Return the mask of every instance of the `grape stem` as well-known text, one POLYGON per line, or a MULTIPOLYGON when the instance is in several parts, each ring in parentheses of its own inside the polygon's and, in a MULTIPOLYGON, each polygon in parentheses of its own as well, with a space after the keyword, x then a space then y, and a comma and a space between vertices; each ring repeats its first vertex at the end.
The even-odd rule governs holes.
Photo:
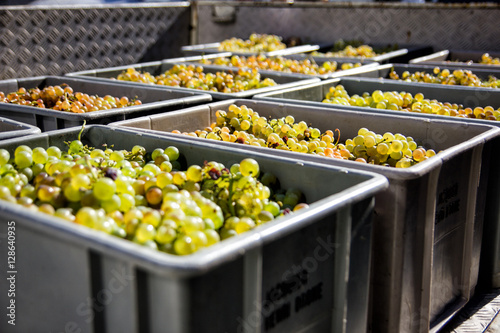
POLYGON ((78 135, 78 140, 81 141, 81 136, 84 130, 86 124, 86 120, 84 120, 82 126, 82 127, 78 135))

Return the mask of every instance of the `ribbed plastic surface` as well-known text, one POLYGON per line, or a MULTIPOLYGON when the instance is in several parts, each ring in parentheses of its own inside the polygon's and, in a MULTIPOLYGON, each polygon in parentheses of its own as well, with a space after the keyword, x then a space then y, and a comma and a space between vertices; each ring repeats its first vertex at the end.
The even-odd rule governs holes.
POLYGON ((140 60, 160 59, 180 55, 180 46, 188 44, 190 16, 187 1, 165 4, 97 6, 33 7, 0 7, 0 79, 47 75, 59 75, 69 72, 134 63, 140 60))

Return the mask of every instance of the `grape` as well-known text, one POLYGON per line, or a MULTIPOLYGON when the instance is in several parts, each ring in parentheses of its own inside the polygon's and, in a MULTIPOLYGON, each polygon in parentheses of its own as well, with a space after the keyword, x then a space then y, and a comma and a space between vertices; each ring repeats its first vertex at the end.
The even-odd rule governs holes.
POLYGON ((136 239, 141 243, 145 243, 146 242, 154 239, 156 235, 156 228, 152 225, 143 223, 138 226, 136 231, 135 234, 136 239))
POLYGON ((147 201, 151 206, 155 206, 160 204, 162 200, 162 195, 163 195, 162 191, 159 187, 155 186, 151 186, 147 191, 145 195, 147 201))
POLYGON ((0 166, 2 166, 8 163, 10 159, 10 154, 7 150, 3 149, 0 149, 0 166))
POLYGON ((170 161, 175 161, 179 158, 180 154, 179 149, 174 146, 170 146, 166 148, 164 152, 168 156, 170 161))
POLYGON ((78 211, 75 216, 75 222, 79 224, 84 225, 91 228, 96 224, 98 220, 98 216, 96 212, 93 208, 88 207, 84 207, 79 210, 78 211))
POLYGON ((257 177, 259 173, 259 167, 258 163, 254 159, 248 158, 243 160, 240 163, 240 172, 241 172, 243 176, 248 176, 257 177))
POLYGON ((190 254, 196 251, 196 246, 191 237, 187 236, 188 235, 184 235, 179 238, 176 239, 174 243, 174 250, 176 254, 181 255, 185 255, 190 254))
POLYGON ((220 242, 221 238, 217 231, 210 229, 206 229, 202 231, 205 235, 207 240, 207 242, 206 246, 210 246, 219 242, 220 242))
POLYGON ((83 147, 83 143, 79 140, 75 140, 71 142, 69 146, 69 152, 75 154, 79 153, 82 149, 83 147))
POLYGON ((94 183, 93 192, 94 196, 99 200, 104 201, 111 199, 111 198, 115 193, 116 189, 116 185, 112 179, 108 178, 100 178, 94 183))
POLYGON ((17 166, 17 168, 21 169, 29 167, 33 164, 33 158, 31 150, 27 151, 23 150, 24 151, 19 151, 15 153, 15 162, 17 166))

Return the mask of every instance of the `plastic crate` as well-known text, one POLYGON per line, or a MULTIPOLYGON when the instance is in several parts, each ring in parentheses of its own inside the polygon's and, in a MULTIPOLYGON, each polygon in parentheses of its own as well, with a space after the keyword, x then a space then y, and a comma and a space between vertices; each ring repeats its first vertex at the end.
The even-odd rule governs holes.
MULTIPOLYGON (((213 100, 219 100, 235 98, 250 98, 257 94, 293 87, 320 81, 320 78, 315 78, 303 79, 287 73, 271 72, 262 75, 262 79, 269 78, 273 79, 278 85, 263 88, 255 89, 232 93, 226 93, 193 89, 180 87, 174 87, 158 85, 152 85, 156 87, 188 92, 200 92, 211 95, 213 100)), ((82 79, 109 82, 111 78, 115 78, 127 68, 132 67, 140 71, 146 71, 154 75, 158 75, 173 67, 176 64, 166 61, 149 63, 95 70, 91 70, 67 74, 70 76, 78 77, 82 79)), ((205 73, 214 73, 222 71, 230 71, 237 72, 239 68, 232 67, 202 65, 205 73)), ((118 81, 122 84, 133 86, 142 86, 151 87, 151 84, 126 81, 118 81)), ((118 82, 116 79, 112 82, 118 82)))
MULTIPOLYGON (((376 62, 371 60, 361 61, 362 66, 345 70, 338 70, 332 73, 319 75, 307 74, 288 72, 258 69, 261 74, 266 74, 284 73, 291 76, 299 78, 306 79, 313 77, 324 79, 346 76, 355 75, 358 73, 368 71, 368 69, 380 65, 376 62)), ((229 58, 235 54, 220 53, 218 54, 214 54, 199 56, 185 57, 163 60, 166 62, 172 63, 179 62, 194 62, 199 63, 204 59, 213 59, 221 57, 225 57, 229 58)), ((318 58, 313 60, 310 55, 301 54, 293 56, 287 56, 283 58, 287 59, 304 60, 309 59, 321 66, 325 62, 330 60, 318 58)), ((342 61, 337 61, 337 67, 341 68, 342 64, 347 63, 353 63, 354 61, 344 60, 342 61)), ((228 66, 228 68, 234 69, 234 67, 228 66)), ((223 65, 221 68, 225 68, 223 65)))
MULTIPOLYGON (((114 123, 110 125, 132 127, 170 137, 179 135, 166 132, 176 129, 189 132, 206 127, 215 120, 215 112, 220 109, 227 110, 231 103, 249 106, 261 116, 274 118, 292 115, 296 121, 303 121, 322 130, 339 128, 341 138, 355 137, 359 128, 366 127, 378 133, 389 131, 402 133, 412 137, 426 146, 442 152, 429 160, 406 169, 391 168, 287 151, 244 145, 236 146, 249 151, 264 151, 271 155, 341 166, 346 168, 376 172, 388 178, 390 184, 387 190, 378 194, 376 200, 374 230, 372 296, 372 332, 426 332, 439 329, 459 309, 470 299, 477 284, 485 202, 483 198, 488 181, 493 139, 499 138, 500 129, 484 125, 445 121, 437 119, 377 114, 364 112, 253 100, 234 100, 215 103, 173 112, 114 123)), ((220 145, 227 147, 235 147, 235 143, 215 141, 220 145)), ((190 137, 194 141, 209 140, 190 137)))
MULTIPOLYGON (((401 111, 383 110, 365 107, 341 106, 321 102, 329 88, 338 84, 342 84, 350 95, 355 94, 361 94, 366 91, 371 92, 377 89, 384 91, 406 91, 414 94, 421 91, 426 98, 435 99, 443 102, 458 103, 470 107, 491 105, 496 108, 500 107, 500 89, 440 85, 402 82, 386 79, 376 79, 348 77, 350 78, 333 79, 295 89, 290 89, 274 94, 264 94, 253 97, 256 99, 284 103, 297 103, 305 105, 357 111, 364 111, 376 114, 385 114, 397 116, 407 116, 436 119, 500 127, 500 122, 487 120, 463 118, 417 113, 402 113, 401 111)), ((486 208, 485 227, 481 271, 481 281, 488 287, 500 288, 500 208, 498 204, 500 200, 500 180, 495 171, 500 167, 500 158, 495 154, 491 155, 491 174, 487 192, 481 194, 487 202, 486 208)), ((498 140, 493 140, 493 151, 498 151, 500 147, 498 140)))
POLYGON ((0 117, 0 140, 15 138, 23 136, 37 134, 41 133, 41 131, 38 127, 30 125, 9 119, 0 117))
POLYGON ((481 51, 461 50, 443 50, 424 56, 415 58, 410 60, 409 63, 442 66, 460 67, 463 68, 491 69, 500 68, 500 65, 496 65, 480 64, 481 56, 485 53, 489 53, 494 58, 500 57, 500 53, 498 52, 481 51))
MULTIPOLYGON (((434 76, 433 71, 436 66, 428 65, 426 63, 416 64, 394 64, 390 63, 372 67, 363 67, 364 70, 352 75, 356 77, 379 78, 390 79, 389 73, 393 70, 400 76, 406 71, 412 74, 418 71, 428 73, 434 76)), ((481 68, 482 69, 471 68, 464 68, 469 70, 479 78, 486 81, 491 76, 500 77, 500 67, 496 68, 487 69, 481 68)), ((471 88, 475 89, 478 88, 491 89, 493 88, 481 87, 475 87, 458 85, 454 85, 454 87, 459 89, 464 88, 471 88)), ((452 72, 458 68, 454 67, 451 67, 446 65, 439 66, 439 70, 448 69, 452 72)), ((437 83, 412 82, 416 84, 431 84, 437 87, 442 87, 445 85, 437 83)), ((394 82, 403 82, 398 80, 394 80, 394 82)))
MULTIPOLYGON (((211 43, 181 46, 181 52, 186 55, 190 56, 219 53, 221 52, 218 48, 221 43, 217 42, 211 43)), ((286 55, 295 54, 304 52, 308 52, 317 50, 320 46, 306 44, 297 46, 284 48, 286 49, 267 52, 261 52, 267 56, 286 55)), ((254 52, 232 52, 233 54, 244 55, 259 54, 254 52)))
MULTIPOLYGON (((351 62, 355 60, 363 63, 372 61, 382 63, 393 62, 406 63, 411 59, 428 54, 432 52, 432 47, 428 46, 410 45, 403 44, 398 46, 398 49, 374 56, 369 58, 357 56, 355 57, 335 57, 313 56, 314 61, 318 61, 322 59, 327 59, 331 61, 338 61, 351 62)), ((325 53, 331 50, 334 46, 334 44, 319 44, 317 50, 314 51, 325 53)), ((385 48, 389 45, 377 44, 368 44, 376 50, 385 48)), ((291 57, 299 57, 302 55, 298 54, 291 57)))
MULTIPOLYGON (((177 138, 165 138, 130 130, 91 125, 83 131, 82 141, 90 146, 113 145, 115 149, 130 149, 138 143, 149 150, 174 144, 181 151, 181 162, 190 165, 212 160, 229 165, 251 156, 258 161, 263 172, 270 171, 277 175, 283 188, 295 187, 303 190, 310 207, 187 256, 176 256, 148 249, 133 243, 46 215, 29 211, 20 206, 0 201, 0 234, 7 235, 7 221, 15 221, 16 253, 16 326, 10 326, 5 319, 0 322, 1 332, 40 332, 74 330, 89 332, 203 332, 235 332, 260 331, 279 332, 362 331, 366 329, 370 266, 372 220, 375 194, 387 187, 387 180, 379 175, 271 156, 177 138)), ((46 147, 50 145, 65 146, 64 142, 76 138, 79 129, 64 129, 19 140, 3 141, 0 146, 11 151, 20 144, 46 147)), ((9 306, 7 268, 0 273, 1 306, 5 309, 9 306)), ((6 245, 2 238, 1 251, 7 261, 6 245)))
POLYGON ((39 77, 12 79, 0 81, 0 90, 7 94, 16 91, 21 87, 28 89, 37 87, 41 89, 47 86, 54 85, 68 84, 74 91, 97 95, 103 97, 108 94, 117 97, 126 96, 130 98, 136 97, 142 101, 142 105, 79 114, 75 113, 6 103, 0 103, 0 116, 15 120, 39 127, 41 131, 47 131, 83 125, 84 121, 88 124, 106 124, 115 121, 167 111, 173 108, 181 108, 212 101, 211 96, 203 93, 183 92, 146 86, 142 87, 121 85, 113 82, 93 82, 77 78, 57 76, 43 76, 39 77))

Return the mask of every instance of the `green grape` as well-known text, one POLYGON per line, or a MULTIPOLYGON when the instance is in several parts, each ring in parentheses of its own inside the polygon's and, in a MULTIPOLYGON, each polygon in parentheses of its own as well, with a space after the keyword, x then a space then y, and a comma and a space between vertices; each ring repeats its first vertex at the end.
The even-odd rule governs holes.
POLYGON ((10 158, 10 154, 7 150, 3 149, 0 149, 0 166, 4 166, 5 165, 9 162, 10 158))
POLYGON ((399 140, 393 140, 390 146, 391 150, 394 152, 401 152, 403 148, 403 145, 401 141, 399 140))
POLYGON ((202 231, 205 235, 207 240, 206 246, 210 246, 217 243, 221 241, 220 235, 217 232, 217 231, 210 229, 206 229, 202 231))
POLYGON ((110 154, 109 158, 114 161, 117 162, 119 162, 125 159, 123 152, 119 151, 114 151, 110 154))
POLYGON ((155 149, 154 149, 151 155, 152 160, 154 160, 160 155, 164 154, 164 150, 161 148, 157 148, 155 149))
POLYGON ((203 178, 202 169, 200 166, 196 165, 192 165, 187 169, 186 174, 187 180, 195 182, 199 182, 202 181, 203 178))
POLYGON ((151 209, 144 213, 142 220, 142 223, 153 225, 155 228, 161 223, 162 217, 159 211, 155 209, 151 209))
POLYGON ((172 167, 173 168, 171 163, 169 162, 171 161, 165 161, 160 164, 160 170, 164 172, 168 172, 172 171, 172 167))
POLYGON ((74 154, 78 154, 83 148, 83 143, 79 140, 74 140, 70 143, 69 148, 69 152, 74 154))
POLYGON ((100 178, 94 183, 93 190, 93 194, 98 200, 103 201, 109 200, 115 193, 116 189, 116 185, 112 179, 108 178, 100 178))
POLYGON ((178 171, 173 174, 173 178, 172 180, 174 185, 181 186, 187 181, 187 177, 185 172, 178 171))
POLYGON ((90 189, 91 187, 91 181, 89 177, 85 174, 78 174, 72 177, 71 180, 71 186, 76 189, 81 189, 79 188, 86 189, 90 189))
POLYGON ((55 211, 54 216, 55 216, 66 220, 71 222, 75 222, 75 217, 72 213, 70 209, 66 208, 59 208, 55 211))
POLYGON ((98 219, 97 211, 92 208, 88 207, 83 207, 76 213, 75 218, 75 223, 77 223, 88 227, 93 228, 96 223, 97 225, 98 219))
POLYGON ((154 226, 150 224, 140 223, 142 224, 139 224, 135 233, 136 238, 140 243, 144 243, 151 240, 154 240, 155 237, 157 232, 154 226))
POLYGON ((179 149, 174 146, 170 146, 166 148, 164 152, 168 156, 170 161, 175 161, 179 158, 180 154, 179 149))
POLYGON ((246 158, 240 162, 240 171, 243 176, 249 176, 256 177, 258 176, 260 171, 258 162, 255 160, 251 158, 246 158))
MULTIPOLYGON (((37 147, 33 149, 33 155, 32 153, 33 162, 37 164, 39 163, 43 164, 47 162, 49 156, 47 152, 44 148, 38 147, 37 147)), ((1 161, 0 163, 1 165, 1 161)))
POLYGON ((120 208, 119 206, 120 211, 127 213, 131 208, 135 206, 135 199, 134 195, 127 193, 121 193, 120 195, 119 193, 120 203, 120 208))
POLYGON ((101 207, 107 212, 105 213, 110 213, 119 209, 121 205, 121 201, 120 197, 117 194, 113 194, 110 199, 102 201, 101 203, 101 207))
POLYGON ((21 152, 23 152, 21 151, 27 152, 31 155, 32 154, 32 150, 29 146, 25 145, 19 145, 15 150, 14 155, 16 155, 21 152))
POLYGON ((23 151, 18 151, 15 155, 15 162, 18 168, 21 169, 29 167, 33 164, 33 160, 32 153, 31 151, 21 150, 23 151))
POLYGON ((194 230, 196 231, 192 231, 187 234, 191 239, 196 249, 199 249, 207 246, 208 244, 208 240, 206 235, 203 231, 199 230, 194 230))
POLYGON ((156 241, 161 244, 166 244, 170 243, 177 237, 177 233, 175 229, 169 226, 165 225, 161 225, 157 230, 155 238, 156 241))
POLYGON ((234 230, 239 234, 243 233, 252 229, 255 228, 255 223, 251 218, 247 217, 242 217, 236 224, 234 227, 234 230))
POLYGON ((187 236, 188 235, 183 235, 175 240, 174 243, 174 250, 176 254, 181 255, 185 255, 190 254, 196 251, 197 250, 196 246, 191 237, 187 236))
POLYGON ((80 202, 83 197, 83 192, 78 189, 80 188, 76 188, 72 186, 66 186, 63 191, 63 193, 66 199, 71 202, 80 202))
POLYGON ((150 172, 155 176, 161 172, 161 168, 154 164, 146 164, 143 169, 143 171, 148 171, 150 172))
POLYGON ((59 159, 61 157, 62 153, 60 149, 58 147, 54 146, 51 146, 47 148, 46 151, 48 155, 48 156, 52 156, 57 158, 59 159))

